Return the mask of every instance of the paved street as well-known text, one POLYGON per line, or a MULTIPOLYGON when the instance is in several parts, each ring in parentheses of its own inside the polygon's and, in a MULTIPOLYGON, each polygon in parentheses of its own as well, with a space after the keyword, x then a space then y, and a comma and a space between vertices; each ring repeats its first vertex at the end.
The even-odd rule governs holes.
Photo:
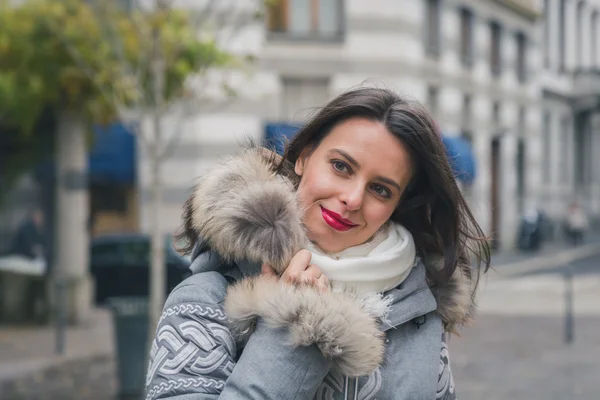
MULTIPOLYGON (((582 277, 587 277, 591 278, 600 276, 600 256, 592 257, 576 261, 570 264, 573 271, 577 276, 582 277)), ((541 275, 552 275, 556 273, 564 273, 565 267, 557 267, 554 268, 529 274, 527 274, 528 276, 541 275)))
MULTIPOLYGON (((572 250, 574 247, 563 238, 553 241, 543 242, 541 248, 535 252, 523 251, 516 249, 514 249, 493 254, 492 261, 493 266, 505 265, 530 259, 533 257, 558 254, 567 250, 572 250)), ((583 237, 583 245, 600 243, 600 231, 592 231, 583 237)))
POLYGON ((491 316, 485 315, 480 317, 472 328, 466 331, 462 338, 454 339, 449 345, 453 361, 452 367, 459 396, 461 400, 498 399, 525 400, 542 399, 547 400, 598 399, 598 380, 600 376, 600 317, 582 317, 577 319, 575 343, 571 345, 563 344, 563 326, 561 318, 542 316, 538 317, 526 316, 491 316))
POLYGON ((460 400, 489 399, 542 399, 546 400, 581 399, 597 399, 600 373, 600 284, 600 255, 573 263, 574 278, 575 342, 569 345, 564 343, 564 282, 561 268, 508 280, 489 279, 481 295, 480 314, 471 328, 466 329, 462 337, 452 339, 450 347, 456 384, 460 400))

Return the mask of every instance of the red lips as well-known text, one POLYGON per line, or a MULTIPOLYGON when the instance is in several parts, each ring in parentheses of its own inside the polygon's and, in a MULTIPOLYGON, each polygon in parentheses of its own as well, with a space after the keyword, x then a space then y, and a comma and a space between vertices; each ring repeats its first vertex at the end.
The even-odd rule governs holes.
POLYGON ((339 231, 347 231, 358 225, 347 219, 343 218, 338 214, 321 206, 322 216, 325 222, 331 227, 339 231))

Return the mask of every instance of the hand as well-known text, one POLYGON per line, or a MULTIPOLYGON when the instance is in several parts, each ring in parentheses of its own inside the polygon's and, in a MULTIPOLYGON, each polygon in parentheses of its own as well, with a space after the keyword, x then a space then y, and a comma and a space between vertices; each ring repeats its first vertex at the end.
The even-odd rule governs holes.
MULTIPOLYGON (((329 279, 323 274, 321 269, 316 264, 310 264, 312 255, 309 251, 303 249, 295 254, 286 270, 284 272, 281 277, 284 281, 293 285, 303 284, 313 286, 321 291, 325 291, 329 290, 329 279)), ((269 264, 263 264, 260 272, 264 275, 276 277, 276 273, 269 264)))

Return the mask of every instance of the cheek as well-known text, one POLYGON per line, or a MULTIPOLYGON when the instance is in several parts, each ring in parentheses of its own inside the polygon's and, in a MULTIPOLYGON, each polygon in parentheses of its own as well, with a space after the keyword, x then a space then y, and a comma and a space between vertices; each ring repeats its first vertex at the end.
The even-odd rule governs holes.
POLYGON ((299 196, 301 201, 306 206, 318 200, 330 197, 335 184, 330 175, 325 173, 317 173, 314 171, 309 170, 302 177, 299 187, 299 196))
POLYGON ((364 207, 363 211, 365 215, 365 218, 369 224, 379 227, 389 220, 392 214, 395 209, 392 204, 383 203, 378 201, 373 200, 373 202, 364 207))

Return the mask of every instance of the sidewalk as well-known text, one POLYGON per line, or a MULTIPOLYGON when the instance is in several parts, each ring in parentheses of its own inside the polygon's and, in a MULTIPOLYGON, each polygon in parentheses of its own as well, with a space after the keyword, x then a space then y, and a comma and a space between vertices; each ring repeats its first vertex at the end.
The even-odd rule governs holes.
MULTIPOLYGON (((0 326, 0 391, 2 399, 19 400, 41 399, 48 400, 114 400, 116 391, 116 383, 112 325, 110 314, 105 310, 95 310, 87 325, 69 328, 66 338, 66 354, 61 356, 54 354, 55 344, 55 332, 53 327, 14 327, 0 326)), ((548 245, 537 253, 510 252, 493 254, 493 268, 488 275, 489 294, 482 299, 482 312, 474 327, 466 331, 464 339, 458 338, 453 341, 457 378, 457 382, 466 381, 465 385, 456 384, 466 398, 493 398, 484 395, 484 389, 493 375, 481 376, 480 384, 472 377, 490 373, 501 366, 511 369, 510 363, 501 362, 507 347, 512 351, 529 352, 526 342, 536 341, 535 347, 545 343, 552 348, 547 352, 530 353, 543 358, 527 358, 527 362, 516 365, 515 371, 534 369, 547 356, 556 362, 554 373, 562 373, 565 366, 557 361, 563 357, 564 350, 551 350, 558 340, 544 329, 555 331, 559 316, 553 315, 538 316, 533 314, 528 316, 516 316, 484 312, 506 302, 500 301, 507 296, 506 288, 515 284, 503 278, 519 277, 535 269, 549 269, 567 261, 600 253, 600 233, 587 238, 587 244, 574 248, 568 247, 565 243, 548 245), (516 329, 520 334, 520 342, 513 343, 508 333, 516 329), (482 371, 487 362, 495 366, 482 371), (489 354, 485 361, 480 358, 482 354, 489 354), (479 345, 490 349, 485 351, 479 345), (494 285, 498 280, 502 285, 494 285)), ((600 328, 600 316, 587 319, 586 332, 597 332, 600 328)), ((578 349, 574 357, 585 356, 585 349, 578 349)), ((532 376, 532 380, 541 380, 542 376, 532 376)), ((564 378, 561 384, 568 384, 564 378)), ((600 357, 600 348, 596 354, 600 357)))
MULTIPOLYGON (((535 252, 530 252, 518 250, 501 251, 492 255, 492 264, 495 266, 502 266, 530 259, 534 257, 550 255, 573 249, 573 247, 565 240, 561 238, 554 241, 543 243, 541 249, 535 252)), ((593 231, 585 236, 582 245, 583 246, 591 244, 600 244, 600 231, 593 231)))
POLYGON ((64 355, 56 355, 55 350, 56 333, 53 326, 0 326, 0 397, 4 400, 57 399, 83 399, 106 400, 114 398, 115 386, 112 334, 112 325, 109 313, 105 310, 96 309, 91 314, 88 322, 81 326, 71 327, 67 330, 65 341, 66 346, 64 355))
POLYGON ((548 269, 565 265, 576 260, 600 253, 600 231, 594 231, 585 236, 582 244, 576 247, 574 247, 564 240, 560 240, 544 243, 540 250, 533 252, 521 251, 517 250, 503 251, 492 254, 492 266, 491 275, 497 275, 502 278, 512 277, 522 275, 540 270, 548 269))

